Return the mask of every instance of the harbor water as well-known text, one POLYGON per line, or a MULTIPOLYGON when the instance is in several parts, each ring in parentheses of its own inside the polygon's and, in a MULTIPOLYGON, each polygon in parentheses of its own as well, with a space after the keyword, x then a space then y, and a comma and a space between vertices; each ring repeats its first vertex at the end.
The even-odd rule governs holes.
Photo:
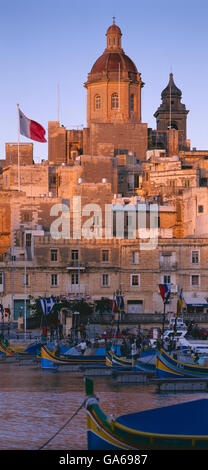
MULTIPOLYGON (((86 417, 84 408, 58 433, 54 439, 44 446, 47 441, 61 428, 76 411, 83 402, 85 395, 83 375, 68 372, 60 369, 56 371, 42 371, 39 364, 20 365, 17 363, 0 363, 1 386, 0 391, 0 450, 37 450, 41 448, 48 450, 87 450, 86 425, 86 417)), ((117 384, 112 377, 94 377, 94 389, 103 410, 106 414, 117 416, 123 414, 197 399, 201 397, 207 397, 207 393, 175 392, 157 393, 154 385, 130 384, 117 384)))

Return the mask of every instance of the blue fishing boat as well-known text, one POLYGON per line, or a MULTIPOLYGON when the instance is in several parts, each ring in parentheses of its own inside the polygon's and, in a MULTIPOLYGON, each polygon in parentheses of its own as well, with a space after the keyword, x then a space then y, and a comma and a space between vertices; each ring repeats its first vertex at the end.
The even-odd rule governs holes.
POLYGON ((200 365, 187 363, 186 362, 182 362, 176 359, 169 354, 163 349, 157 350, 156 365, 156 373, 157 377, 162 378, 166 378, 170 377, 175 378, 185 377, 200 378, 208 379, 208 368, 200 365))
POLYGON ((42 369, 52 369, 56 368, 60 365, 69 365, 92 366, 106 366, 106 360, 105 355, 95 355, 97 354, 91 355, 73 355, 69 356, 58 354, 54 351, 51 351, 46 345, 42 345, 41 350, 41 365, 42 369))
POLYGON ((145 354, 142 358, 138 359, 138 358, 135 359, 122 357, 118 356, 114 353, 110 351, 108 351, 106 355, 106 364, 107 366, 119 369, 125 370, 129 370, 140 371, 150 374, 155 374, 156 368, 155 361, 151 363, 151 359, 156 357, 155 356, 155 351, 153 351, 153 354, 149 353, 149 356, 145 354), (145 357, 146 355, 146 360, 144 359, 145 357))
POLYGON ((106 354, 106 365, 110 367, 122 368, 126 368, 131 369, 132 367, 132 358, 126 357, 128 358, 119 356, 113 352, 112 351, 108 351, 106 354))
POLYGON ((207 428, 208 414, 208 399, 202 399, 138 412, 124 415, 114 419, 107 417, 98 404, 98 399, 94 394, 93 385, 93 381, 87 378, 85 383, 87 396, 85 404, 87 419, 87 428, 88 450, 138 450, 154 449, 158 450, 193 449, 208 449, 208 432, 207 428))
POLYGON ((36 357, 40 356, 41 348, 41 343, 39 342, 32 343, 24 347, 12 346, 3 342, 0 342, 0 353, 6 355, 4 356, 23 357, 36 357))

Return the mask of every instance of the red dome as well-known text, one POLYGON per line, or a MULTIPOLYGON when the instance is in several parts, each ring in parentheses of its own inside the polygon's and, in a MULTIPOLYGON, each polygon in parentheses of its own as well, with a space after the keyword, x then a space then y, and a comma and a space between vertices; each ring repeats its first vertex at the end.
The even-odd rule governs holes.
POLYGON ((90 74, 105 72, 118 71, 119 69, 119 63, 120 65, 120 71, 132 72, 133 73, 138 74, 137 69, 135 65, 131 59, 126 55, 122 52, 110 52, 106 51, 97 59, 92 68, 90 74))
POLYGON ((114 22, 108 29, 106 33, 106 35, 110 33, 120 33, 118 34, 122 35, 121 30, 114 22))

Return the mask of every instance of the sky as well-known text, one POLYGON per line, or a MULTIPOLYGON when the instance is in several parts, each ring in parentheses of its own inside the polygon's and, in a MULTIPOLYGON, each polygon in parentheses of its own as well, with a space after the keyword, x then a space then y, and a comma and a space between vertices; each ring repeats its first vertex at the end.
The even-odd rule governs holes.
MULTIPOLYGON (((130 2, 122 0, 89 1, 77 0, 0 0, 0 59, 1 63, 0 110, 0 159, 5 158, 5 142, 17 142, 17 103, 27 117, 40 123, 45 127, 47 136, 48 121, 58 120, 58 101, 60 123, 69 129, 86 126, 86 91, 84 84, 95 61, 103 52, 106 46, 106 31, 113 21, 113 15, 122 32, 122 46, 125 52, 135 63, 145 85, 142 91, 142 122, 148 123, 148 127, 156 128, 156 122, 153 116, 161 101, 161 92, 169 82, 169 72, 173 73, 175 84, 182 92, 182 101, 189 111, 187 125, 187 136, 191 141, 191 146, 203 150, 208 148, 208 127, 207 116, 208 92, 208 0, 174 0, 170 2, 166 0, 134 0, 130 2)), ((48 147, 47 143, 34 143, 34 158, 37 162, 47 158, 48 147)), ((20 142, 32 142, 21 135, 20 142)))

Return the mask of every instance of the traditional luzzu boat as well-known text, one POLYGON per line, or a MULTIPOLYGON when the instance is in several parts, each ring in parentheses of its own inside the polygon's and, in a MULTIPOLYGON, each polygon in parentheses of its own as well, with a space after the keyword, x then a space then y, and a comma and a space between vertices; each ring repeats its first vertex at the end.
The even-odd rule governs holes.
POLYGON ((161 450, 195 450, 208 449, 208 432, 207 428, 208 414, 208 399, 202 399, 168 406, 142 411, 121 416, 115 419, 107 417, 98 404, 98 400, 94 394, 92 379, 86 378, 85 383, 87 399, 85 403, 87 418, 87 428, 88 450, 135 450, 139 449, 146 450, 150 449, 161 450))
POLYGON ((92 366, 96 367, 97 366, 106 366, 105 360, 106 362, 105 355, 73 355, 69 356, 57 354, 55 351, 51 351, 46 345, 42 345, 41 350, 41 369, 56 369, 60 365, 73 365, 92 366))
MULTIPOLYGON (((144 360, 145 355, 142 359, 138 359, 126 358, 118 356, 114 353, 110 351, 109 350, 106 354, 106 365, 110 367, 120 368, 122 369, 138 371, 145 372, 149 374, 154 374, 156 371, 156 367, 155 363, 149 362, 151 361, 144 360)), ((149 356, 151 357, 149 358, 155 357, 155 351, 153 351, 153 354, 149 356)))
POLYGON ((112 351, 108 351, 106 354, 106 365, 110 367, 116 367, 121 368, 119 367, 131 369, 132 367, 132 358, 128 358, 119 356, 113 352, 112 351))
POLYGON ((208 368, 201 365, 193 364, 182 362, 174 358, 163 349, 157 350, 156 365, 156 373, 157 377, 162 378, 177 378, 188 377, 193 378, 208 379, 208 368))
POLYGON ((0 342, 0 353, 6 355, 4 356, 23 357, 36 357, 40 356, 41 348, 41 343, 37 342, 38 343, 33 343, 24 347, 15 347, 8 344, 8 345, 3 342, 0 342))

